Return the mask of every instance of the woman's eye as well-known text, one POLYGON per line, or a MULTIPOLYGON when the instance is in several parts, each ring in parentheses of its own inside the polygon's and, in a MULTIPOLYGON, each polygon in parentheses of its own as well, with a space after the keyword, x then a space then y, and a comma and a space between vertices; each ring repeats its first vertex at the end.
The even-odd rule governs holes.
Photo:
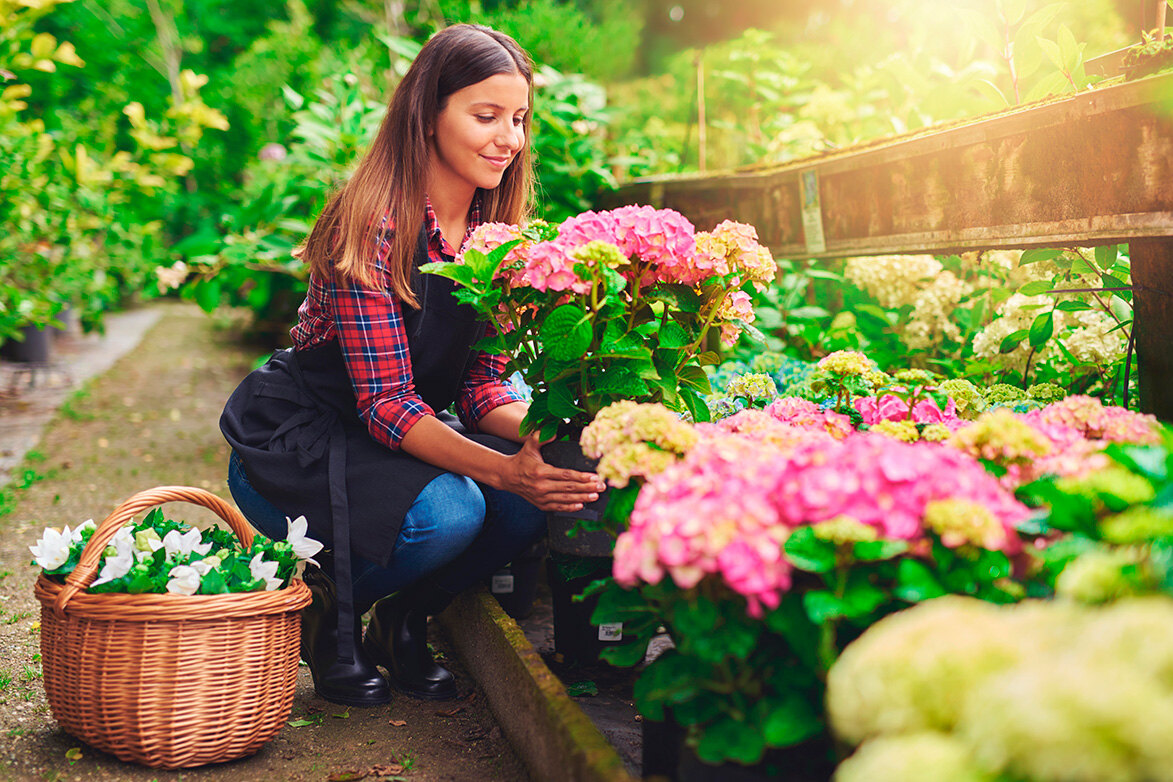
POLYGON ((478 120, 484 123, 488 123, 494 121, 495 117, 491 115, 477 115, 478 120))
POLYGON ((524 116, 514 117, 514 126, 522 126, 524 123, 524 116))

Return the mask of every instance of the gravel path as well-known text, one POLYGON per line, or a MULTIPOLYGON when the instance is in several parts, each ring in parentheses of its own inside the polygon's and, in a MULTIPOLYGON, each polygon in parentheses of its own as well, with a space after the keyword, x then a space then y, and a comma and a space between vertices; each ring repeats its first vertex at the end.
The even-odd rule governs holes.
MULTIPOLYGON (((290 724, 251 759, 174 773, 137 767, 92 749, 60 730, 51 716, 41 683, 39 637, 40 608, 31 591, 36 575, 28 549, 45 526, 74 525, 89 518, 101 519, 133 492, 159 485, 178 484, 202 487, 230 499, 224 480, 227 452, 216 423, 224 399, 261 354, 242 345, 234 332, 187 305, 165 302, 151 307, 161 315, 138 345, 109 369, 69 393, 59 393, 57 412, 36 445, 12 471, 12 482, 0 491, 0 719, 0 780, 319 780, 364 779, 524 781, 528 777, 468 677, 456 668, 464 687, 461 700, 433 704, 397 696, 389 707, 348 710, 315 697, 307 670, 302 666, 290 724)), ((0 415, 12 420, 35 405, 46 406, 49 389, 26 389, 0 399, 0 415)), ((170 505, 169 515, 202 524, 215 517, 193 506, 170 505)), ((84 349, 66 359, 75 368, 96 358, 84 349)), ((443 638, 433 639, 442 652, 443 638)))

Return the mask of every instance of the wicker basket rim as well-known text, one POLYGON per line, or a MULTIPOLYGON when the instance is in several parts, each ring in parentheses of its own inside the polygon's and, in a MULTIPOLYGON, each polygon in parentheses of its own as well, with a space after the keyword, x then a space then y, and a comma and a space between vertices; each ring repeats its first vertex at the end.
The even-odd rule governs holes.
MULTIPOLYGON (((72 596, 64 612, 82 618, 101 618, 131 621, 171 621, 202 618, 210 619, 285 613, 302 609, 311 603, 312 595, 302 579, 294 578, 289 585, 279 590, 229 593, 206 595, 180 595, 168 593, 143 593, 135 594, 115 592, 101 593, 79 592, 72 596)), ((41 573, 34 586, 34 593, 42 605, 52 610, 58 597, 67 585, 41 573)))

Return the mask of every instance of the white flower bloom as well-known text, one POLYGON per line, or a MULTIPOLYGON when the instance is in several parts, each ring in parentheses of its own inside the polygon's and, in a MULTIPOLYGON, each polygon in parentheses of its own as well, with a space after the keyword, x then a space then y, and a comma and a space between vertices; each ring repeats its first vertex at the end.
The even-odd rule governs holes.
POLYGON ((287 523, 288 527, 287 540, 292 546, 295 555, 315 565, 319 564, 311 558, 323 549, 323 543, 306 536, 308 523, 303 514, 296 519, 292 520, 287 517, 287 523))
POLYGON ((150 554, 162 547, 162 540, 154 527, 138 531, 135 535, 136 548, 141 552, 145 554, 150 554))
POLYGON ((71 536, 71 540, 75 542, 80 542, 82 538, 82 534, 87 530, 92 530, 96 529, 96 525, 93 519, 89 519, 83 522, 74 529, 71 536))
POLYGON ((209 571, 218 567, 223 563, 219 556, 213 555, 203 559, 197 560, 191 563, 191 567, 195 568, 201 577, 205 576, 209 571))
POLYGON ((65 564, 68 559, 72 540, 70 529, 67 525, 62 532, 53 528, 46 528, 37 544, 29 547, 34 557, 36 564, 46 570, 52 570, 60 567, 65 564))
POLYGON ((185 262, 181 261, 177 261, 171 267, 158 266, 155 271, 157 279, 157 283, 160 293, 163 293, 170 289, 179 287, 186 279, 188 275, 188 268, 185 262))
POLYGON ((136 551, 135 542, 129 528, 123 527, 116 532, 104 554, 104 564, 98 576, 94 581, 92 585, 99 585, 125 576, 136 561, 135 555, 136 551))
POLYGON ((198 529, 193 528, 183 533, 173 529, 164 536, 162 543, 168 558, 180 555, 188 556, 192 554, 206 555, 211 549, 212 543, 201 543, 201 534, 198 529))
POLYGON ((263 553, 257 553, 250 562, 250 573, 254 579, 264 580, 266 592, 279 589, 282 585, 282 579, 275 577, 279 566, 277 562, 268 561, 263 559, 263 553))
POLYGON ((201 577, 199 573, 194 567, 187 565, 176 565, 169 573, 170 579, 166 588, 169 593, 187 595, 193 595, 199 590, 201 577))

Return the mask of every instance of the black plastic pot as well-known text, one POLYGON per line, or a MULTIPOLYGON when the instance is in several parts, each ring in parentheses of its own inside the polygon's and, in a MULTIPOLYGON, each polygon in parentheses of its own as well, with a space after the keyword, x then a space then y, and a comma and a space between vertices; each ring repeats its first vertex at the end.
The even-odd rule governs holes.
POLYGON ((574 600, 592 582, 611 574, 612 557, 580 557, 552 552, 547 561, 547 577, 551 593, 553 615, 555 651, 566 664, 584 666, 600 664, 602 651, 608 647, 630 642, 635 638, 623 635, 623 625, 594 625, 590 620, 599 599, 593 596, 580 600, 574 600))
POLYGON ((546 540, 540 540, 525 551, 515 557, 513 561, 492 575, 488 581, 489 590, 496 598, 507 614, 515 619, 523 619, 532 613, 542 563, 546 555, 546 540))
MULTIPOLYGON (((585 557, 604 557, 612 554, 615 539, 606 531, 579 531, 572 537, 570 532, 580 520, 596 521, 602 517, 609 499, 608 490, 601 493, 598 499, 576 512, 552 512, 547 515, 550 551, 585 557)), ((594 472, 598 462, 585 456, 577 440, 555 440, 542 446, 541 451, 544 460, 550 465, 585 472, 594 472)))
POLYGON ((0 346, 0 354, 7 360, 20 363, 43 364, 49 362, 51 355, 51 334, 48 328, 29 325, 22 328, 23 341, 11 340, 0 346))
POLYGON ((653 776, 673 782, 765 782, 773 780, 785 780, 789 782, 828 782, 834 773, 835 765, 833 752, 829 741, 825 738, 814 739, 790 748, 768 750, 761 762, 750 766, 731 762, 717 765, 708 764, 698 758, 692 748, 685 742, 686 730, 672 720, 657 722, 644 719, 642 723, 642 774, 645 778, 653 776))

